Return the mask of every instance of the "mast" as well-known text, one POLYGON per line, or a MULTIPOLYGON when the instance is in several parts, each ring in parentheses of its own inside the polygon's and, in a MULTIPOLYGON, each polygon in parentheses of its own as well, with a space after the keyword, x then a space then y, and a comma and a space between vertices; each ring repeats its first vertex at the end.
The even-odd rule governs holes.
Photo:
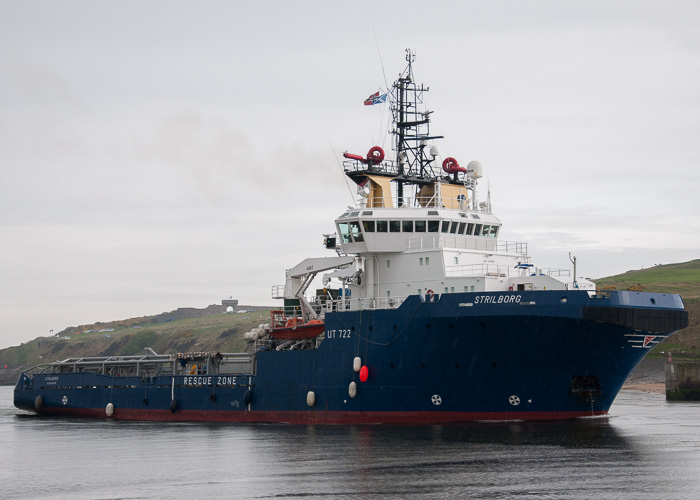
POLYGON ((406 55, 407 67, 394 84, 392 89, 391 108, 394 120, 394 128, 392 132, 396 138, 394 147, 396 154, 397 170, 398 174, 394 180, 397 184, 397 198, 398 206, 404 206, 404 185, 408 184, 420 186, 434 181, 437 176, 433 169, 432 163, 437 155, 437 148, 431 147, 426 155, 425 149, 429 140, 442 138, 442 136, 430 136, 429 124, 431 111, 419 111, 418 106, 423 104, 423 93, 430 89, 421 84, 419 88, 414 82, 412 64, 415 59, 415 55, 410 49, 406 49, 406 55))

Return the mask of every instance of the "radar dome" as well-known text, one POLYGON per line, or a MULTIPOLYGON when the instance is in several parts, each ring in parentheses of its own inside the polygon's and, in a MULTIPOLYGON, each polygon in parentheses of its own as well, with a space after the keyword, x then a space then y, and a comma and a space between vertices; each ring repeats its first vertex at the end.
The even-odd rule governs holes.
POLYGON ((482 177, 482 171, 483 169, 481 164, 477 161, 471 161, 467 166, 467 176, 472 178, 477 179, 482 177))

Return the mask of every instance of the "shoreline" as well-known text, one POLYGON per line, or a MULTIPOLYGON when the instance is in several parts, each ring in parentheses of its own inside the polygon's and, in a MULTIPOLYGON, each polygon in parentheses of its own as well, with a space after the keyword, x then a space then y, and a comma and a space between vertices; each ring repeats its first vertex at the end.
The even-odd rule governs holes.
POLYGON ((665 395, 666 393, 665 383, 639 383, 635 384, 630 384, 622 386, 621 390, 626 391, 633 391, 653 393, 665 395))

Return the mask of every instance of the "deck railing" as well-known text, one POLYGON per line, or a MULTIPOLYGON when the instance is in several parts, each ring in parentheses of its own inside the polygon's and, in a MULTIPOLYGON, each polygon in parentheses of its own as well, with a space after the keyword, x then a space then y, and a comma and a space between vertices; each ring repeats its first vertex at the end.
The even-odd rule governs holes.
POLYGON ((442 248, 450 248, 468 250, 485 251, 523 255, 528 255, 527 243, 522 242, 504 241, 497 240, 490 238, 474 238, 462 236, 442 235, 435 235, 426 237, 412 238, 408 240, 407 250, 411 251, 442 248))
POLYGON ((570 276, 570 270, 562 269, 543 269, 531 267, 525 268, 521 268, 510 266, 491 264, 476 264, 472 265, 466 265, 446 266, 445 271, 447 277, 472 277, 476 276, 491 277, 515 277, 545 275, 555 277, 570 276))

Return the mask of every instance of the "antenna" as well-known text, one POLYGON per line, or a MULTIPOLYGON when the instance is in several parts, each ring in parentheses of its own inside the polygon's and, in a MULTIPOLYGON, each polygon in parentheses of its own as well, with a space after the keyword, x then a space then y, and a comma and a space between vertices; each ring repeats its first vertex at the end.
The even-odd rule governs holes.
POLYGON ((418 86, 414 81, 412 64, 415 60, 415 53, 410 49, 406 49, 406 68, 392 87, 391 108, 394 120, 394 128, 395 142, 394 147, 397 159, 397 175, 395 179, 397 186, 397 201, 399 206, 404 206, 404 185, 420 183, 427 178, 435 179, 436 175, 432 165, 437 155, 432 154, 431 147, 426 150, 429 140, 442 138, 442 136, 431 136, 429 127, 431 111, 418 110, 423 103, 423 93, 430 90, 422 85, 418 86))

